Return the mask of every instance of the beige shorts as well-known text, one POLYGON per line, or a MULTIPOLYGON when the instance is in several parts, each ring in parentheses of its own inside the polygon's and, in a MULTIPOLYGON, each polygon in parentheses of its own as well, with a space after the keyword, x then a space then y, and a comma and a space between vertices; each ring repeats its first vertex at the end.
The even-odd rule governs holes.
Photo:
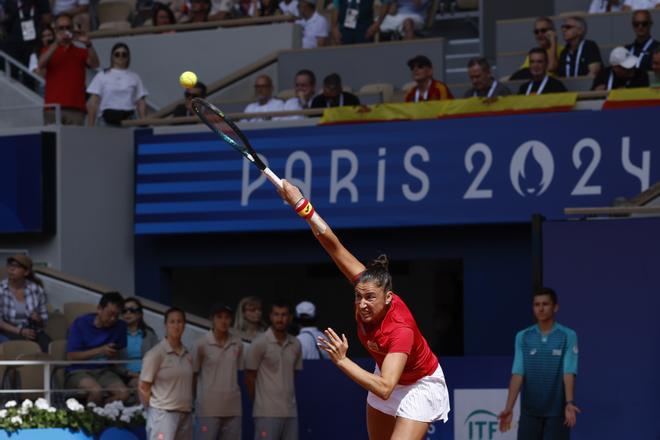
POLYGON ((111 369, 102 368, 100 369, 93 369, 77 370, 67 373, 65 380, 65 388, 70 389, 76 389, 80 388, 80 382, 86 378, 90 378, 94 380, 104 389, 110 388, 115 384, 120 383, 124 385, 123 381, 119 375, 111 369))

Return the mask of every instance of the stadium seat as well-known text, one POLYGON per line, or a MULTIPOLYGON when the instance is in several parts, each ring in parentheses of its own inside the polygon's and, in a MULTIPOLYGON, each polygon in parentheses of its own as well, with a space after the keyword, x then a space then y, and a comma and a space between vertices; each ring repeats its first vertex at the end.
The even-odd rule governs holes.
POLYGON ((26 354, 41 353, 41 350, 39 346, 36 342, 25 340, 12 340, 4 342, 0 345, 2 348, 2 354, 8 358, 16 359, 21 355, 26 354))
POLYGON ((479 5, 479 0, 456 0, 456 7, 461 10, 474 10, 478 9, 479 5))
POLYGON ((359 89, 359 94, 371 94, 380 93, 382 98, 382 102, 391 102, 394 92, 394 88, 392 84, 386 83, 376 83, 372 84, 367 84, 363 86, 359 89))
POLYGON ((64 339, 66 338, 69 324, 68 320, 64 314, 60 312, 55 312, 49 314, 48 320, 45 329, 46 334, 52 339, 50 340, 64 339))
POLYGON ((98 30, 106 30, 110 29, 115 30, 121 30, 130 29, 131 25, 129 20, 133 7, 132 2, 125 0, 111 0, 103 1, 103 0, 97 5, 99 25, 98 30))
POLYGON ((295 90, 293 89, 286 89, 279 91, 276 96, 280 99, 285 101, 295 96, 295 90))
MULTIPOLYGON (((26 366, 21 366, 17 368, 16 384, 16 388, 27 389, 44 389, 44 367, 39 365, 28 365, 26 366)), ((30 354, 23 354, 18 356, 16 360, 51 360, 52 358, 48 353, 32 353, 30 354)), ((20 394, 20 400, 29 399, 34 400, 45 395, 42 391, 41 393, 31 393, 27 394, 23 393, 20 394)))
POLYGON ((69 326, 78 317, 85 314, 90 313, 95 313, 97 309, 97 305, 92 303, 84 303, 72 302, 70 303, 64 303, 62 309, 63 307, 63 313, 66 318, 69 326))

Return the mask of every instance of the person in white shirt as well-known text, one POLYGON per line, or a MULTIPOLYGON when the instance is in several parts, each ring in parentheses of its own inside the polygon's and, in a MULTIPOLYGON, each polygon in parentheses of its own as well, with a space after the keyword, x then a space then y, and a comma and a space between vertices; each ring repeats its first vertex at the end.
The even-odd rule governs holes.
POLYGON ((327 44, 329 35, 329 25, 327 19, 321 15, 316 10, 316 0, 301 0, 298 5, 301 18, 295 22, 303 27, 302 48, 313 48, 325 46, 327 44))
POLYGON ((588 13, 601 13, 614 12, 621 11, 623 4, 624 0, 592 0, 588 13))
POLYGON ((625 0, 622 10, 625 11, 631 11, 642 10, 647 9, 660 8, 660 0, 625 0))
POLYGON ((298 6, 298 0, 282 0, 278 6, 283 15, 290 15, 294 17, 300 17, 298 6))
MULTIPOLYGON (((287 100, 284 105, 284 110, 290 111, 308 109, 310 108, 312 100, 315 94, 316 82, 316 78, 314 73, 306 68, 297 72, 294 80, 295 92, 295 96, 287 100)), ((304 119, 304 116, 299 115, 284 117, 287 119, 304 119)))
POLYGON ((381 32, 390 33, 396 32, 406 40, 415 39, 415 31, 421 30, 424 26, 425 22, 426 10, 429 2, 424 0, 399 0, 391 3, 388 13, 382 23, 380 28, 381 32))
POLYGON ((87 93, 90 94, 87 104, 87 118, 88 126, 93 126, 102 120, 106 125, 121 126, 121 120, 134 118, 136 110, 139 118, 144 118, 146 114, 146 100, 147 92, 138 74, 128 69, 130 62, 130 50, 126 44, 120 42, 113 46, 111 52, 111 67, 102 71, 98 72, 87 88, 87 93))
POLYGON ((315 326, 317 316, 316 313, 316 308, 314 304, 308 301, 303 301, 296 305, 295 311, 296 319, 300 325, 300 331, 297 338, 301 345, 302 349, 302 356, 303 360, 308 360, 313 359, 317 360, 322 359, 329 359, 329 354, 319 348, 317 342, 317 337, 323 337, 323 333, 315 326))
MULTIPOLYGON (((252 113, 275 112, 284 110, 284 103, 282 100, 272 97, 273 89, 272 79, 267 75, 259 75, 256 79, 254 84, 255 94, 257 98, 256 102, 247 105, 244 111, 246 113, 252 113)), ((267 120, 271 119, 271 117, 254 117, 246 119, 247 121, 252 122, 267 120)))
POLYGON ((52 3, 52 12, 53 16, 57 16, 60 14, 65 13, 73 17, 74 25, 83 31, 87 32, 91 31, 89 9, 89 0, 54 0, 52 3))

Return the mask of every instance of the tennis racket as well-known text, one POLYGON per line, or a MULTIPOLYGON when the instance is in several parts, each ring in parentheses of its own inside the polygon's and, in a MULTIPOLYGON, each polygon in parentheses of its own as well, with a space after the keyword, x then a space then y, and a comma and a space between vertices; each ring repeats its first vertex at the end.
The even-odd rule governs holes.
MULTIPOLYGON (((212 104, 201 98, 193 98, 192 103, 192 108, 197 117, 202 121, 225 142, 227 143, 251 162, 265 175, 276 188, 281 189, 283 187, 281 179, 261 160, 250 144, 247 138, 237 126, 222 111, 212 104)), ((317 232, 321 233, 325 232, 327 226, 318 214, 314 213, 310 220, 317 232)))

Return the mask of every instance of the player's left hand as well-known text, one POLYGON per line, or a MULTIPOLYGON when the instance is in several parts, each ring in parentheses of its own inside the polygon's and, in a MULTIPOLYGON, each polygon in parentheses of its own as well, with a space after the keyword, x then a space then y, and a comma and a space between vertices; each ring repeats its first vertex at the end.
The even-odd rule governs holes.
POLYGON ((287 202, 291 207, 295 208, 296 203, 303 198, 301 191, 295 186, 289 183, 286 179, 282 179, 282 189, 276 189, 285 202, 287 202))
POLYGON ((330 358, 335 364, 346 358, 346 354, 348 349, 348 342, 344 333, 341 338, 340 338, 332 328, 327 328, 324 333, 326 337, 318 337, 318 346, 330 355, 330 358))
POLYGON ((577 414, 581 412, 579 408, 571 403, 570 403, 565 406, 565 419, 564 423, 566 427, 572 428, 576 423, 576 418, 577 414))

